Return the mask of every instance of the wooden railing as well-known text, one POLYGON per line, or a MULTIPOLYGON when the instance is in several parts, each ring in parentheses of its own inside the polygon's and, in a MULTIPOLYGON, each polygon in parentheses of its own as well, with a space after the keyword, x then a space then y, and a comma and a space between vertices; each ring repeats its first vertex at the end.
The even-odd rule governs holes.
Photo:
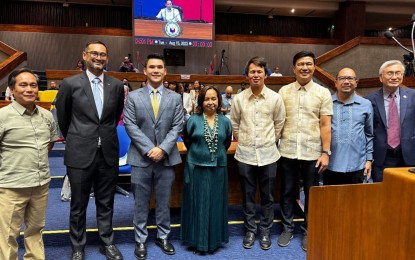
POLYGON ((0 41, 0 52, 6 53, 6 54, 10 56, 2 62, 0 64, 0 79, 4 78, 5 77, 16 68, 23 62, 27 60, 27 54, 24 52, 16 50, 4 43, 0 41))
MULTIPOLYGON (((317 58, 316 69, 314 76, 324 83, 326 85, 335 90, 335 76, 330 74, 321 67, 322 64, 333 59, 359 45, 395 45, 395 43, 385 38, 376 38, 362 37, 358 37, 345 43, 325 53, 317 58)), ((382 85, 378 77, 374 78, 365 78, 359 80, 359 88, 372 88, 381 87, 382 85)), ((407 87, 415 87, 415 77, 405 77, 403 83, 403 85, 407 87)), ((408 39, 402 39, 401 42, 402 44, 407 46, 411 45, 411 41, 408 39)))
MULTIPOLYGON (((165 78, 167 81, 186 82, 193 82, 196 80, 208 84, 239 84, 242 82, 247 82, 246 76, 232 75, 201 75, 193 74, 189 75, 171 74, 167 74, 165 78)), ((114 72, 110 71, 105 73, 107 74, 121 80, 125 78, 132 82, 146 81, 146 76, 142 73, 134 73, 114 72)), ((46 78, 49 80, 61 80, 67 77, 80 73, 80 71, 72 70, 46 70, 46 78)), ((264 83, 271 85, 285 85, 295 81, 295 77, 267 77, 264 83)))
MULTIPOLYGON (((32 32, 52 33, 67 34, 103 35, 120 36, 133 36, 132 30, 109 28, 83 27, 55 27, 49 26, 27 25, 0 24, 0 31, 32 32)), ((310 44, 333 45, 337 45, 341 44, 340 40, 334 39, 303 38, 291 37, 276 37, 272 36, 250 35, 222 35, 218 34, 214 36, 216 41, 241 42, 253 42, 276 43, 310 44)))

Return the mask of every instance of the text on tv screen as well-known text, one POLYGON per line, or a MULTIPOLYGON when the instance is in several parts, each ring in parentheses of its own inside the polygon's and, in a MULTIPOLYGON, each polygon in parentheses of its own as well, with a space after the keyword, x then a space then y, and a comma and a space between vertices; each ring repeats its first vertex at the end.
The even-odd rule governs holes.
POLYGON ((176 0, 172 1, 158 0, 134 0, 134 39, 136 44, 163 45, 169 46, 192 47, 212 47, 213 41, 213 30, 214 26, 213 19, 213 0, 176 0))

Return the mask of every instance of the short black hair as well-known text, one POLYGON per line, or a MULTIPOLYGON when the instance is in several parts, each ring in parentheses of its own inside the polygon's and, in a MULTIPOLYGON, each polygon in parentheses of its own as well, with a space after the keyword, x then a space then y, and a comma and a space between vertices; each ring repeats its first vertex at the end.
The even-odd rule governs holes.
POLYGON ((201 90, 201 91, 199 94, 197 99, 198 109, 197 113, 202 114, 203 112, 203 103, 205 99, 206 93, 208 90, 212 89, 217 93, 218 99, 218 107, 216 110, 217 114, 218 113, 221 111, 222 103, 222 96, 219 91, 215 86, 211 85, 212 86, 207 86, 201 90))
POLYGON ((253 64, 259 67, 264 68, 264 72, 268 75, 268 70, 267 63, 264 57, 257 56, 252 58, 247 62, 245 69, 246 76, 249 72, 249 67, 252 63, 253 64))
POLYGON ((297 60, 304 57, 311 57, 313 60, 315 66, 316 60, 316 58, 314 53, 310 51, 301 51, 294 55, 293 60, 293 65, 295 68, 297 60))
POLYGON ((97 40, 93 40, 95 41, 91 41, 87 43, 85 47, 85 51, 89 50, 88 49, 89 45, 94 44, 98 44, 103 45, 106 49, 107 55, 108 53, 108 49, 106 45, 102 42, 97 40))
POLYGON ((153 59, 158 59, 163 61, 164 66, 166 66, 166 64, 165 59, 163 55, 159 53, 152 53, 147 56, 147 60, 145 62, 144 67, 147 67, 148 60, 153 59))
POLYGON ((35 78, 38 86, 40 83, 40 81, 38 75, 36 74, 31 70, 27 68, 22 68, 17 70, 16 70, 10 73, 9 77, 8 78, 8 86, 10 89, 14 89, 15 87, 16 81, 16 77, 22 73, 26 73, 24 72, 31 73, 35 78))

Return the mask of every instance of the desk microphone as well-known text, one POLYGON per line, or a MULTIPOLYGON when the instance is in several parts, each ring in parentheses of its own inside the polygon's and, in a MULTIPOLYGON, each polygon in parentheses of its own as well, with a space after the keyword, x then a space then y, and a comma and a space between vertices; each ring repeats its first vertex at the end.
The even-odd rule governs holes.
MULTIPOLYGON (((394 36, 392 32, 388 31, 387 30, 384 34, 385 37, 390 40, 394 40, 400 47, 411 53, 413 53, 413 51, 407 48, 400 43, 394 36)), ((414 19, 415 13, 412 18, 414 19)))

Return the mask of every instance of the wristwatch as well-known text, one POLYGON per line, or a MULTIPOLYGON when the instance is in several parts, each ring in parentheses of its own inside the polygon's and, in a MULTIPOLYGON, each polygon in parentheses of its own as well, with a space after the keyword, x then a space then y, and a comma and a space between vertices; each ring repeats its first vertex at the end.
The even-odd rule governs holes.
POLYGON ((322 153, 324 153, 328 155, 329 157, 331 155, 331 151, 329 150, 323 150, 322 153))

